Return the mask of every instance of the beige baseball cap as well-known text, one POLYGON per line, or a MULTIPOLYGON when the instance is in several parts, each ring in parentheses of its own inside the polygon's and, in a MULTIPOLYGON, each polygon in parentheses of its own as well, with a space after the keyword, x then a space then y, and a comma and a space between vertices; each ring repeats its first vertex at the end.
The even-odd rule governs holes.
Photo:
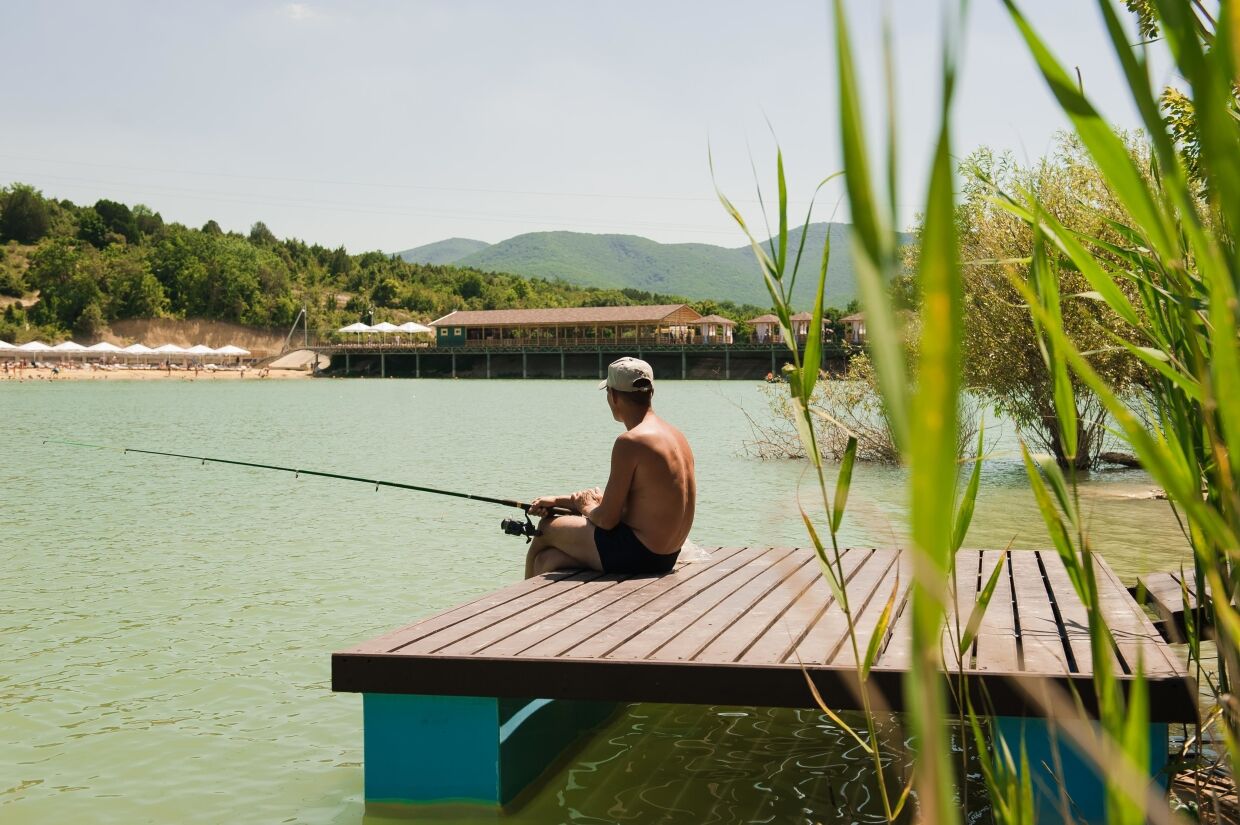
POLYGON ((603 389, 609 387, 620 392, 630 392, 647 387, 653 388, 653 371, 650 365, 643 360, 631 357, 624 357, 613 362, 609 365, 607 378, 599 383, 598 389, 603 389), (645 379, 645 386, 638 386, 638 380, 645 379))

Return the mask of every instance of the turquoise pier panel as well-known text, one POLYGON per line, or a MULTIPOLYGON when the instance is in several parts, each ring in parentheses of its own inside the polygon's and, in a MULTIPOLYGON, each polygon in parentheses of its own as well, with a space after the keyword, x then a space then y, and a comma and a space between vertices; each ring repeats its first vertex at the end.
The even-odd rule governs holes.
MULTIPOLYGON (((1022 735, 1031 768, 1039 824, 1062 823, 1060 791, 1061 782, 1071 801, 1073 814, 1081 821, 1100 824, 1106 822, 1105 784, 1092 764, 1078 753, 1061 731, 1054 730, 1044 718, 994 717, 995 729, 1003 738, 1019 765, 1020 742, 1022 735), (1058 765, 1062 766, 1062 778, 1052 775, 1047 768, 1058 765)), ((1163 771, 1167 760, 1169 737, 1169 725, 1165 723, 1149 724, 1149 763, 1146 767, 1147 776, 1165 787, 1166 775, 1163 771)), ((1064 722, 1056 725, 1081 724, 1077 722, 1064 722)))
POLYGON ((364 724, 364 781, 366 802, 403 804, 461 802, 501 805, 508 803, 556 761, 569 745, 607 719, 617 707, 614 703, 535 699, 364 693, 363 698, 364 724))

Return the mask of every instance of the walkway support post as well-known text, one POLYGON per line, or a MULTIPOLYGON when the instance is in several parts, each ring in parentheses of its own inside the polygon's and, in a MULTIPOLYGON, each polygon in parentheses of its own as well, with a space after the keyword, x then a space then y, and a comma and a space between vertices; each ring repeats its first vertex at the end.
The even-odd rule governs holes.
POLYGON ((420 363, 420 353, 415 353, 415 378, 421 378, 420 363))
POLYGON ((486 378, 489 379, 492 377, 491 370, 491 354, 488 350, 486 353, 486 378))
POLYGON ((687 358, 685 349, 682 346, 681 353, 681 379, 683 380, 687 378, 687 358))
POLYGON ((522 353, 522 378, 525 379, 528 377, 527 362, 527 353, 523 348, 522 353))
POLYGON ((456 353, 452 351, 451 358, 451 377, 455 379, 457 377, 456 366, 456 353))
POLYGON ((499 805, 509 802, 576 740, 608 719, 618 706, 608 702, 456 696, 365 693, 363 697, 364 759, 364 794, 367 803, 424 803, 460 801, 499 805))
POLYGON ((724 352, 725 358, 725 379, 730 379, 730 349, 725 348, 724 352))
POLYGON ((386 378, 386 357, 385 353, 380 353, 381 374, 381 378, 386 378))
POLYGON ((560 351, 560 378, 563 379, 565 378, 565 352, 562 348, 560 351))
MULTIPOLYGON (((1090 761, 1080 756, 1069 742, 1064 726, 1093 726, 1095 731, 1081 730, 1087 736, 1097 736, 1097 722, 1083 722, 1079 720, 1061 720, 1051 723, 1042 718, 997 716, 992 718, 993 732, 1000 734, 1013 754, 1019 754, 1022 740, 1028 755, 1037 812, 1037 823, 1062 823, 1062 802, 1059 791, 1061 786, 1071 801, 1072 815, 1085 823, 1104 823, 1108 821, 1105 782, 1090 761), (1048 766, 1062 766, 1053 773, 1048 772, 1048 766)), ((1166 790, 1166 774, 1162 772, 1167 760, 1169 745, 1169 724, 1153 723, 1148 726, 1149 744, 1149 763, 1145 766, 1146 774, 1166 790)))
POLYGON ((347 351, 345 354, 345 375, 348 376, 350 371, 350 355, 347 351))

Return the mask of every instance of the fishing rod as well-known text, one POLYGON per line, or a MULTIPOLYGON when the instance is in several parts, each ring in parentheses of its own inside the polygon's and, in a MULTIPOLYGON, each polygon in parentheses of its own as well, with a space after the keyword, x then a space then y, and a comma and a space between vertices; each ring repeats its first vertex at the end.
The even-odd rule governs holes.
MULTIPOLYGON (((525 522, 515 519, 503 519, 500 528, 508 535, 524 536, 529 540, 538 533, 529 516, 531 504, 511 499, 505 499, 383 480, 366 478, 335 473, 236 460, 126 447, 109 446, 64 439, 43 439, 43 445, 54 444, 104 450, 118 450, 125 454, 130 453, 187 459, 198 461, 204 465, 208 462, 229 465, 292 473, 298 478, 302 475, 373 484, 377 492, 380 487, 385 487, 448 496, 521 509, 525 514, 525 522)), ((575 513, 565 508, 556 507, 547 509, 550 515, 570 515, 575 513)))

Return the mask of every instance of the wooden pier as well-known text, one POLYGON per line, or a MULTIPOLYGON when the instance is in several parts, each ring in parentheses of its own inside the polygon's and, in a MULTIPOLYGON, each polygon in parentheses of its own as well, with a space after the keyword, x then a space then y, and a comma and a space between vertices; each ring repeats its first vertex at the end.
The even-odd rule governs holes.
MULTIPOLYGON (((859 709, 856 666, 844 616, 810 549, 719 548, 706 561, 684 565, 662 577, 610 575, 589 571, 562 571, 519 583, 333 655, 333 690, 365 693, 367 800, 483 799, 506 803, 502 745, 514 730, 555 704, 584 727, 596 723, 615 702, 650 702, 816 707, 806 676, 833 710, 859 709), (448 717, 473 720, 483 754, 459 753, 451 774, 473 771, 500 777, 495 782, 446 794, 423 779, 449 761, 438 744, 418 739, 448 717), (371 729, 387 731, 385 744, 372 749, 371 729), (392 731, 399 731, 400 756, 388 752, 392 731), (405 767, 390 770, 393 758, 405 767)), ((1052 687, 1075 687, 1087 712, 1093 712, 1092 655, 1085 611, 1054 552, 970 550, 957 557, 957 585, 961 603, 971 607, 977 588, 1001 559, 1006 567, 973 647, 962 659, 979 707, 986 707, 1004 731, 1024 730, 1033 760, 1040 740, 1052 741, 1035 695, 1052 687)), ((1121 682, 1129 683, 1141 657, 1150 695, 1152 759, 1160 768, 1166 753, 1167 723, 1197 720, 1196 691, 1184 668, 1112 571, 1097 557, 1102 606, 1118 643, 1109 655, 1121 682)), ((892 711, 902 710, 901 680, 909 666, 908 560, 891 550, 853 548, 842 555, 848 594, 863 652, 893 591, 895 612, 868 681, 892 711)), ((560 747, 581 729, 558 725, 560 740, 543 730, 531 739, 560 747)), ((1087 766, 1074 776, 1082 802, 1098 784, 1087 766)), ((945 633, 945 659, 950 669, 956 665, 945 633)))
MULTIPOLYGON (((651 362, 659 378, 684 379, 760 380, 769 372, 778 374, 784 364, 792 362, 787 348, 781 344, 669 344, 626 341, 587 345, 512 346, 489 342, 457 347, 416 346, 405 344, 324 344, 307 348, 331 359, 329 374, 343 376, 438 378, 600 378, 605 376, 609 362, 629 354, 651 362)), ((819 357, 822 369, 843 369, 853 349, 833 343, 824 345, 819 357)))

